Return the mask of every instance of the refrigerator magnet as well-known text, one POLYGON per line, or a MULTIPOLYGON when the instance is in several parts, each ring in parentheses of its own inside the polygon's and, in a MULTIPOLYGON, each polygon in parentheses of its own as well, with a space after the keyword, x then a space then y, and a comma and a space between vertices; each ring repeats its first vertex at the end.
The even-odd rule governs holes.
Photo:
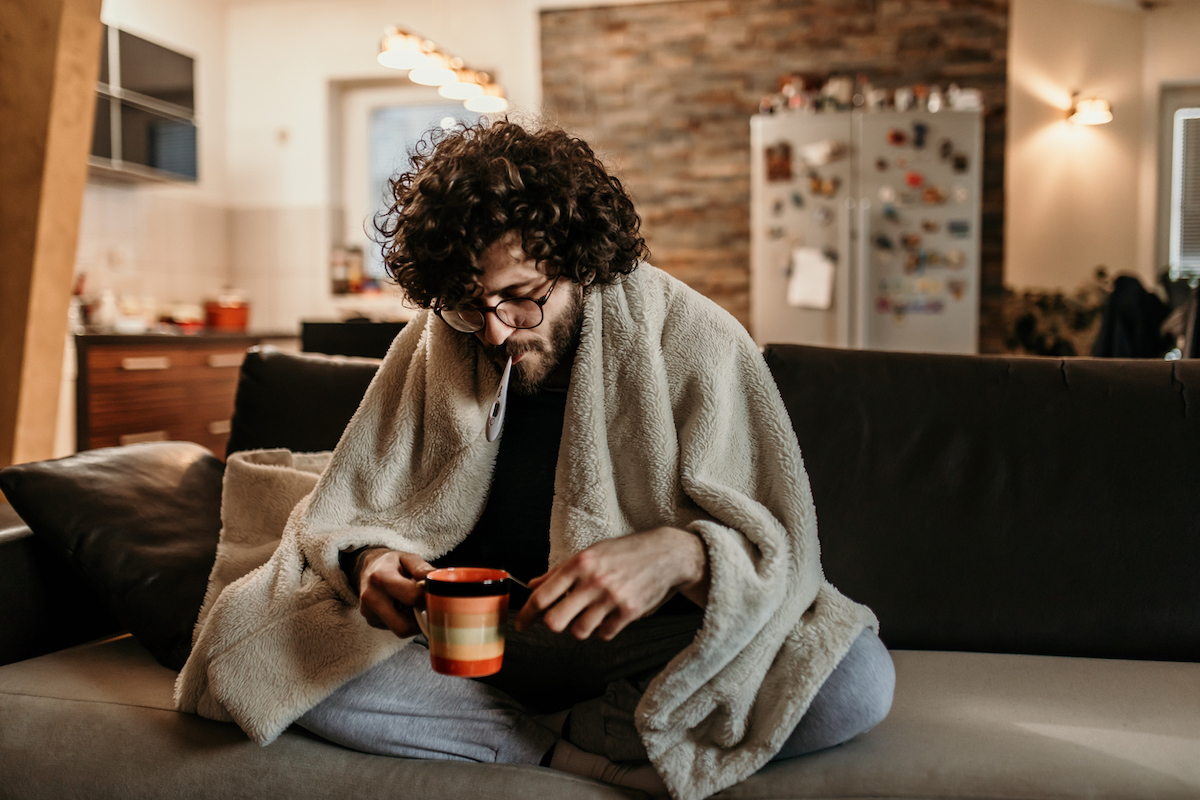
POLYGON ((896 193, 894 188, 888 185, 883 185, 878 191, 879 200, 884 203, 893 203, 896 199, 896 193))
POLYGON ((780 198, 776 198, 772 204, 772 211, 775 216, 783 215, 782 214, 785 208, 784 200, 780 198))
POLYGON ((792 206, 796 208, 802 208, 804 205, 804 200, 800 191, 793 191, 790 196, 792 206))
POLYGON ((890 237, 885 234, 878 234, 875 238, 876 249, 889 251, 893 249, 894 245, 890 237))
POLYGON ((959 152, 953 156, 952 164, 954 171, 961 174, 967 172, 969 168, 969 158, 967 154, 959 152))
POLYGON ((954 269, 960 269, 965 265, 966 261, 965 253, 959 249, 952 249, 946 253, 946 261, 949 266, 954 269))
POLYGON ((890 203, 885 203, 882 212, 885 220, 895 223, 899 221, 899 215, 898 211, 894 205, 890 203))
POLYGON ((950 139, 946 138, 941 141, 939 148, 939 155, 942 160, 948 160, 952 157, 954 150, 953 142, 950 139))
POLYGON ((928 233, 937 233, 940 229, 941 225, 940 221, 933 219, 924 219, 921 223, 922 230, 928 233))
POLYGON ((943 261, 943 256, 939 251, 931 250, 927 254, 926 261, 927 265, 936 267, 941 265, 943 261))
POLYGON ((765 151, 767 182, 787 181, 792 179, 792 148, 790 143, 783 141, 767 147, 765 151))
POLYGON ((970 231, 970 224, 968 220, 950 220, 947 224, 947 231, 953 238, 968 238, 970 231))
POLYGON ((905 174, 905 181, 906 185, 913 188, 917 188, 922 186, 924 182, 924 178, 923 174, 917 171, 910 171, 905 174))
POLYGON ((768 231, 769 238, 774 239, 780 239, 785 238, 786 232, 784 228, 780 226, 773 226, 768 231))
POLYGON ((970 198, 970 192, 965 186, 955 186, 952 191, 952 195, 956 203, 962 204, 968 202, 970 198))
POLYGON ((890 128, 886 134, 886 140, 888 144, 895 146, 902 146, 906 143, 908 138, 906 133, 902 130, 897 128, 890 128))
POLYGON ((947 282, 947 289, 954 300, 961 300, 965 294, 967 286, 966 280, 951 280, 947 282))
POLYGON ((876 158, 875 164, 877 171, 882 172, 886 171, 889 166, 887 159, 883 158, 876 158))
POLYGON ((819 224, 824 226, 832 222, 833 218, 833 213, 827 206, 819 206, 812 213, 813 219, 819 224))
POLYGON ((840 186, 840 179, 834 176, 823 178, 814 172, 809 174, 809 189, 812 194, 823 197, 833 197, 840 186))
POLYGON ((916 250, 920 245, 922 240, 920 235, 915 233, 903 233, 900 238, 901 245, 907 250, 916 250))
POLYGON ((947 198, 944 190, 936 186, 926 186, 922 193, 922 202, 927 205, 937 205, 944 204, 947 198))
POLYGON ((845 143, 832 139, 828 139, 799 147, 800 157, 807 164, 811 166, 822 166, 843 158, 847 151, 845 143))
POLYGON ((918 204, 920 197, 919 193, 912 191, 901 191, 898 196, 899 204, 905 206, 910 206, 918 204))
POLYGON ((929 130, 928 125, 922 122, 913 122, 913 147, 916 149, 921 149, 925 147, 927 137, 929 130))

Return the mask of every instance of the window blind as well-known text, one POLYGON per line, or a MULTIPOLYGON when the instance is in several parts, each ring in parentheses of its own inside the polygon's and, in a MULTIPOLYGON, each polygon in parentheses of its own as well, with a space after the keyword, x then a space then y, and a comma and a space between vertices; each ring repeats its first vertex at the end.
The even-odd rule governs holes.
POLYGON ((1170 263, 1172 278, 1200 276, 1200 108, 1183 108, 1175 113, 1173 144, 1170 244, 1170 263))

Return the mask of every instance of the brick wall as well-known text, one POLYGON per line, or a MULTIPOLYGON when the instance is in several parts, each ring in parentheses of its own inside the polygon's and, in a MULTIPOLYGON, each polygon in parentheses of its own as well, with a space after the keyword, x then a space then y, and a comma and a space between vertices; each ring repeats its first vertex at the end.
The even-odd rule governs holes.
POLYGON ((893 87, 922 82, 944 86, 952 82, 982 89, 987 99, 982 236, 981 349, 986 353, 1003 351, 999 314, 1003 291, 1003 193, 1008 0, 690 0, 686 1, 550 11, 540 14, 544 103, 552 120, 589 140, 627 183, 642 215, 653 262, 719 302, 747 326, 749 322, 749 118, 763 95, 775 91, 782 72, 866 74, 875 86, 893 87))

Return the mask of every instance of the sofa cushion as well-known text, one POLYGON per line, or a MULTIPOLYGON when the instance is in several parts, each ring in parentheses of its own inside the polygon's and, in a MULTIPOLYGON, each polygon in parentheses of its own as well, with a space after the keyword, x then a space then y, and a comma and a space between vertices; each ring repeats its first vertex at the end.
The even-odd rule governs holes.
POLYGON ((333 449, 358 406, 379 365, 379 360, 283 352, 269 345, 250 347, 241 369, 226 454, 245 450, 283 448, 298 452, 319 452, 333 449))
MULTIPOLYGON (((897 686, 891 714, 875 729, 839 747, 769 766, 717 798, 1193 798, 1200 795, 1200 664, 940 652, 896 651, 897 686)), ((126 638, 75 648, 0 669, 0 763, 7 764, 5 790, 21 798, 98 797, 281 797, 382 798, 400 795, 446 798, 464 793, 491 798, 617 798, 630 796, 597 783, 539 768, 400 759, 354 753, 292 728, 266 748, 251 743, 235 726, 169 711, 174 674, 156 664, 134 640, 126 638)))
POLYGON ((1200 661, 1200 608, 1196 588, 1200 556, 1200 361, 1069 360, 872 352, 771 345, 765 353, 792 420, 811 481, 826 575, 841 591, 873 608, 881 621, 881 638, 890 647, 1200 661))
POLYGON ((220 528, 220 504, 223 464, 202 446, 180 442, 161 442, 85 451, 62 459, 11 466, 0 471, 0 487, 39 539, 49 545, 71 569, 62 580, 77 580, 165 665, 179 670, 190 651, 192 632, 213 562, 220 528))
POLYGON ((629 794, 597 782, 537 767, 389 758, 346 750, 298 729, 289 730, 267 748, 251 742, 234 724, 216 722, 171 710, 174 673, 158 665, 136 641, 126 637, 62 651, 0 669, 0 764, 4 764, 1 796, 53 800, 70 797, 138 799, 175 798, 330 798, 336 800, 363 798, 557 798, 588 800, 628 800, 629 794))

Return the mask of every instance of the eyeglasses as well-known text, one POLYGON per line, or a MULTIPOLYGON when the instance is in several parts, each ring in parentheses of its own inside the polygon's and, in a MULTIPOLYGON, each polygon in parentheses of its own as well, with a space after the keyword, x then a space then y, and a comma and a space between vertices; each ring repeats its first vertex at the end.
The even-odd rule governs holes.
POLYGON ((490 312, 495 313, 500 322, 509 327, 516 329, 530 329, 538 327, 544 319, 543 307, 549 299, 561 274, 554 279, 545 295, 540 298, 526 297, 508 298, 492 306, 477 306, 437 307, 433 311, 453 329, 466 333, 477 333, 486 327, 486 313, 490 312))

